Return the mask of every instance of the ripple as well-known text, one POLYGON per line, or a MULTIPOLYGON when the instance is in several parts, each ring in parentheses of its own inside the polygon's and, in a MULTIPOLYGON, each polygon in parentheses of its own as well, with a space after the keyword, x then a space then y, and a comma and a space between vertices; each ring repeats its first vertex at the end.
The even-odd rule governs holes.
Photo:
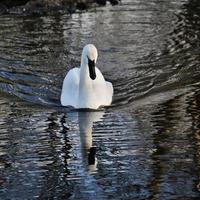
POLYGON ((153 1, 147 2, 134 2, 127 1, 122 4, 116 12, 110 8, 103 9, 105 12, 95 12, 82 13, 83 17, 81 19, 79 14, 74 14, 71 19, 67 15, 56 16, 29 18, 18 16, 2 16, 1 21, 2 21, 0 35, 5 39, 0 41, 1 50, 2 54, 0 59, 0 63, 2 67, 1 74, 1 89, 6 92, 16 95, 21 98, 36 103, 47 104, 55 104, 59 105, 59 94, 63 78, 66 72, 66 68, 77 65, 81 51, 81 47, 88 41, 94 41, 100 52, 99 65, 105 76, 109 81, 113 82, 115 91, 114 102, 113 106, 126 105, 145 95, 150 95, 156 91, 160 91, 164 88, 172 88, 179 84, 179 87, 184 87, 188 84, 192 84, 197 80, 198 74, 193 80, 188 78, 194 75, 194 71, 198 70, 198 56, 193 53, 198 50, 198 15, 196 9, 191 17, 190 13, 191 11, 187 4, 178 4, 173 1, 166 4, 164 1, 157 4, 153 1), (168 6, 169 10, 168 14, 171 18, 173 26, 171 26, 171 22, 165 14, 161 12, 163 6, 168 6), (10 23, 5 23, 5 19, 9 19, 10 23), (188 35, 193 32, 195 37, 188 35), (78 45, 77 37, 81 41, 78 45), (95 34, 90 31, 95 29, 95 34), (62 53, 66 51, 69 55, 62 53), (104 49, 107 45, 109 49, 104 49), (193 54, 190 53, 191 47, 193 54), (172 15, 174 11, 176 15, 172 15), (84 42, 80 39, 84 38, 84 42), (102 37, 102 41, 98 39, 102 37), (114 60, 118 58, 117 62, 114 60))
POLYGON ((199 182, 200 151, 199 122, 199 9, 198 1, 153 1, 134 1, 128 0, 115 7, 110 6, 94 8, 86 12, 74 14, 70 16, 62 13, 54 16, 34 17, 30 18, 18 15, 0 15, 0 130, 0 198, 7 199, 41 199, 146 199, 190 199, 199 197, 197 186, 199 182), (98 66, 104 74, 106 79, 112 82, 114 86, 114 100, 111 107, 94 112, 78 112, 60 107, 59 98, 63 79, 68 70, 79 65, 81 50, 86 43, 94 43, 99 51, 98 66), (89 165, 88 156, 93 157, 94 163, 89 165), (96 153, 91 154, 91 147, 96 153))

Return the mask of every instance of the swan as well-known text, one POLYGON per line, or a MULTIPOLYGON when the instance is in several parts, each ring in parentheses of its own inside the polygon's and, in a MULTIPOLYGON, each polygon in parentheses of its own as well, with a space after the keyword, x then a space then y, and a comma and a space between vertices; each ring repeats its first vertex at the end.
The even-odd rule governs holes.
POLYGON ((96 47, 92 44, 87 44, 83 49, 81 59, 81 64, 80 68, 74 68, 69 71, 64 79, 62 89, 60 101, 61 101, 62 106, 71 106, 77 109, 83 109, 81 108, 92 109, 97 109, 101 106, 107 106, 111 104, 112 100, 113 92, 113 88, 112 83, 105 81, 103 76, 99 69, 95 66, 97 61, 98 53, 96 47))

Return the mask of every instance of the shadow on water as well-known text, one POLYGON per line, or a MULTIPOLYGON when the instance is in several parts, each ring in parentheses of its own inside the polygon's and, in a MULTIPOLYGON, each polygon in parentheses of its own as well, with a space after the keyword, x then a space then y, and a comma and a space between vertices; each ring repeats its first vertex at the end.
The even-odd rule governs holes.
POLYGON ((27 17, 19 15, 6 15, 0 16, 0 162, 0 198, 5 199, 39 199, 185 199, 199 199, 200 185, 200 174, 199 99, 200 23, 200 8, 198 0, 168 1, 134 1, 128 0, 115 7, 107 6, 72 15, 62 14, 40 17, 27 17), (112 106, 96 112, 79 112, 66 108, 60 107, 59 98, 63 79, 68 70, 79 65, 81 50, 86 43, 94 43, 99 51, 98 66, 108 80, 113 83, 115 92, 112 106))

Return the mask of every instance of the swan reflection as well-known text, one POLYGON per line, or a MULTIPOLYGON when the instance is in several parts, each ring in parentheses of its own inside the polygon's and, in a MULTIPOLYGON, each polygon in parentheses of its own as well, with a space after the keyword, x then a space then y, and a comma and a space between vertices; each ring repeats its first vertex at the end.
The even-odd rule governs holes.
POLYGON ((92 171, 96 171, 97 160, 95 155, 96 153, 96 147, 93 146, 93 140, 92 136, 93 126, 95 122, 101 121, 104 114, 104 112, 102 111, 100 112, 79 112, 78 115, 78 120, 80 133, 81 145, 83 160, 89 167, 89 170, 92 171))

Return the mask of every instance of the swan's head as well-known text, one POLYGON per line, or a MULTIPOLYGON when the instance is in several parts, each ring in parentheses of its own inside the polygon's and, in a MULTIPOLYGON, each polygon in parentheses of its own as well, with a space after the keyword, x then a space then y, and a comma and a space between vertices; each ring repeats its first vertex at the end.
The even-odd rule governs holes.
POLYGON ((90 44, 86 45, 83 49, 82 56, 82 63, 83 63, 89 67, 89 75, 92 80, 95 80, 96 76, 95 67, 98 55, 96 47, 92 44, 90 44))

